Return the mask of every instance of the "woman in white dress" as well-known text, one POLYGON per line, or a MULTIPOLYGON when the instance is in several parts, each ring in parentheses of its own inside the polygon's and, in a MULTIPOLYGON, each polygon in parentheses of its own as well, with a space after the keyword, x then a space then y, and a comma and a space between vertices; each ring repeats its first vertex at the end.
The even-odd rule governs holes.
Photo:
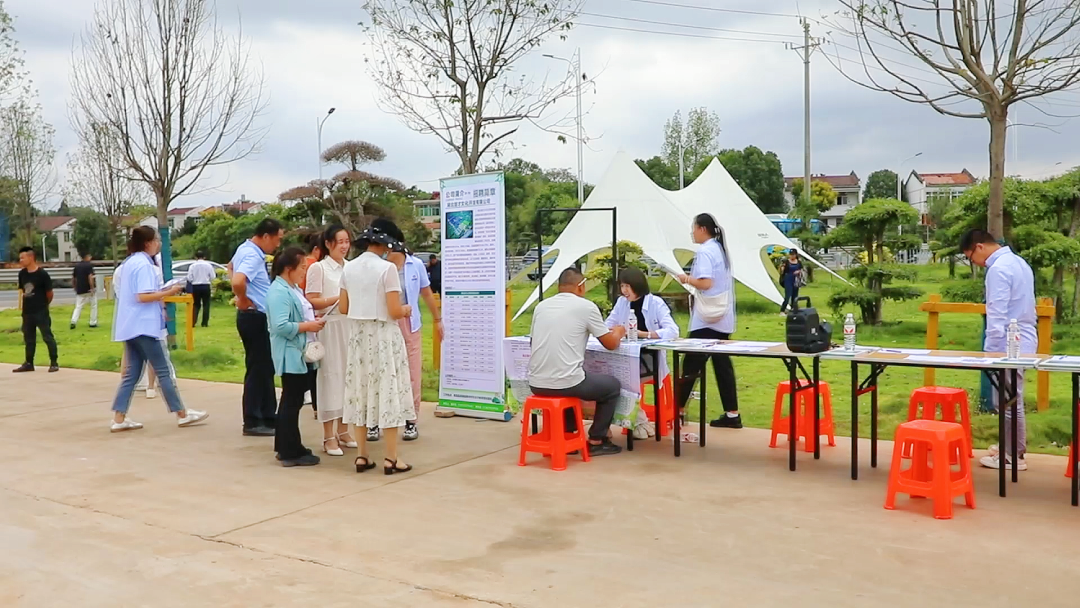
POLYGON ((326 319, 326 323, 318 338, 325 348, 325 355, 321 362, 316 381, 317 392, 319 400, 318 418, 323 425, 323 451, 332 456, 343 456, 343 447, 354 448, 359 447, 349 434, 347 423, 342 420, 345 389, 345 376, 348 359, 348 341, 351 322, 337 307, 346 256, 352 247, 349 231, 339 224, 331 224, 322 236, 322 248, 327 254, 319 261, 309 267, 306 279, 306 297, 318 314, 326 319))
POLYGON ((396 320, 409 317, 411 308, 400 303, 401 286, 396 265, 385 260, 392 248, 401 247, 391 236, 376 229, 368 228, 358 239, 358 249, 365 252, 346 264, 341 285, 339 310, 354 321, 349 343, 343 421, 355 425, 359 442, 359 454, 355 461, 356 471, 361 472, 375 467, 368 454, 367 430, 369 425, 380 427, 386 436, 386 452, 383 469, 386 475, 411 471, 412 467, 400 461, 398 454, 398 433, 406 422, 415 420, 407 349, 396 320))

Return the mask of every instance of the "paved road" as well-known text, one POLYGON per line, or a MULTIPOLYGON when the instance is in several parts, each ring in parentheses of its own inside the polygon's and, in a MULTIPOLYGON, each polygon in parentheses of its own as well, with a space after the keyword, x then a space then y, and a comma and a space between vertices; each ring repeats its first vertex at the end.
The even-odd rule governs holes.
MULTIPOLYGON (((59 288, 54 290, 54 298, 53 303, 57 305, 73 305, 75 301, 75 297, 74 290, 70 288, 59 288)), ((14 290, 0 290, 0 309, 15 308, 18 306, 18 291, 14 290)))

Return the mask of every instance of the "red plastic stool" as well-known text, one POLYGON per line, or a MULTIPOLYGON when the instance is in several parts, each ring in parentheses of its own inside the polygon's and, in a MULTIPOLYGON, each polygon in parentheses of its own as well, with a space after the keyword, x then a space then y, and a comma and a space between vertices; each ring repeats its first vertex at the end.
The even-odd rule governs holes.
MULTIPOLYGON (((959 423, 964 429, 967 439, 967 454, 970 459, 974 456, 972 448, 972 433, 970 419, 970 410, 966 390, 957 388, 928 386, 915 389, 910 396, 909 403, 908 422, 919 419, 930 420, 938 419, 938 410, 940 410, 940 421, 959 423), (957 410, 959 410, 959 422, 957 418, 957 410)), ((902 456, 909 458, 911 452, 905 451, 902 456)), ((958 464, 955 460, 950 464, 958 464)))
POLYGON ((670 373, 662 381, 659 395, 660 405, 659 403, 660 419, 657 423, 655 404, 645 404, 646 395, 652 395, 652 389, 646 389, 654 384, 654 380, 650 379, 642 383, 640 387, 641 395, 640 407, 645 413, 649 421, 653 421, 657 432, 661 437, 666 436, 673 429, 674 411, 675 410, 673 388, 670 373))
POLYGON ((969 444, 965 430, 960 424, 933 420, 916 420, 900 424, 896 432, 892 464, 889 475, 887 495, 884 507, 889 510, 895 509, 895 498, 897 493, 905 493, 913 497, 924 497, 933 499, 933 512, 936 519, 950 519, 952 515, 952 501, 955 496, 964 495, 967 507, 975 509, 974 488, 971 473, 971 462, 969 458, 957 458, 961 453, 968 450, 969 444), (906 450, 914 454, 911 466, 902 470, 903 454, 906 450), (960 469, 955 472, 949 464, 952 457, 956 457, 960 469))
MULTIPOLYGON (((805 440, 805 452, 814 452, 816 445, 813 439, 813 410, 814 404, 812 388, 808 382, 800 381, 797 386, 796 421, 797 438, 805 440)), ((776 448, 778 435, 788 436, 791 422, 786 414, 788 410, 788 397, 790 393, 790 381, 783 381, 778 384, 775 395, 771 437, 769 447, 776 448)), ((831 391, 827 382, 819 382, 819 393, 822 405, 822 413, 819 423, 819 434, 828 436, 828 446, 835 446, 835 426, 833 420, 831 405, 831 391)))
POLYGON ((1065 473, 1065 477, 1072 478, 1072 466, 1074 454, 1074 446, 1070 443, 1066 472, 1065 473))
POLYGON ((567 466, 567 455, 571 452, 579 450, 585 463, 590 460, 583 422, 581 403, 580 399, 567 397, 543 397, 534 395, 527 398, 522 411, 522 434, 519 459, 519 466, 526 466, 526 454, 531 451, 551 458, 552 469, 558 471, 565 470, 567 466), (542 410, 542 426, 540 431, 534 435, 530 433, 529 423, 532 410, 542 410), (577 431, 572 433, 566 432, 564 426, 564 411, 572 409, 576 417, 577 431))

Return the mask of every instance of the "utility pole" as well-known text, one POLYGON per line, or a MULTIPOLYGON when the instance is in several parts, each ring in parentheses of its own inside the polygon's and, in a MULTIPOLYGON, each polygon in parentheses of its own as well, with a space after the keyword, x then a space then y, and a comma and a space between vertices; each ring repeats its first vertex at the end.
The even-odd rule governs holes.
POLYGON ((577 150, 578 172, 577 179, 579 207, 584 205, 583 158, 582 87, 581 51, 579 47, 575 52, 576 68, 576 102, 577 118, 576 122, 577 134, 577 150))
POLYGON ((789 42, 785 46, 790 50, 794 50, 803 59, 804 65, 804 191, 805 202, 809 210, 811 203, 811 161, 810 98, 810 61, 812 53, 821 43, 821 39, 810 39, 810 25, 808 19, 801 19, 804 35, 804 43, 800 47, 789 42))

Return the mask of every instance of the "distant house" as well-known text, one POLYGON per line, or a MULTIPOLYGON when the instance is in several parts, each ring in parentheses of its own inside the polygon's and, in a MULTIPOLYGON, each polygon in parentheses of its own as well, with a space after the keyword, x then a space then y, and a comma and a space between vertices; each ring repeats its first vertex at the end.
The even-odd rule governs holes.
POLYGON ((413 201, 414 212, 418 220, 427 228, 432 231, 433 240, 437 241, 441 239, 441 205, 439 192, 433 192, 433 199, 425 200, 419 200, 413 201))
POLYGON ((913 170, 905 182, 904 188, 907 200, 920 214, 920 224, 928 224, 929 202, 937 199, 954 200, 977 183, 977 179, 965 168, 960 173, 920 173, 913 170))
POLYGON ((78 259, 78 255, 74 242, 74 229, 77 218, 70 216, 42 216, 36 218, 36 224, 39 232, 56 236, 58 245, 58 251, 59 259, 54 261, 74 261, 78 259))
POLYGON ((257 212, 262 208, 263 204, 248 200, 245 195, 241 195, 240 199, 235 202, 200 208, 198 212, 199 216, 212 211, 218 211, 234 215, 240 215, 257 212))
POLYGON ((180 230, 189 218, 193 219, 197 221, 201 218, 201 213, 205 207, 175 207, 167 210, 167 215, 170 229, 174 231, 180 230))
MULTIPOLYGON (((847 212, 859 204, 861 197, 861 180, 854 171, 847 175, 811 175, 811 181, 828 183, 838 195, 835 205, 827 211, 821 214, 821 221, 830 228, 838 226, 847 212)), ((800 176, 794 177, 785 177, 785 200, 789 208, 793 208, 796 202, 793 195, 792 186, 793 182, 798 179, 804 179, 800 176)))

